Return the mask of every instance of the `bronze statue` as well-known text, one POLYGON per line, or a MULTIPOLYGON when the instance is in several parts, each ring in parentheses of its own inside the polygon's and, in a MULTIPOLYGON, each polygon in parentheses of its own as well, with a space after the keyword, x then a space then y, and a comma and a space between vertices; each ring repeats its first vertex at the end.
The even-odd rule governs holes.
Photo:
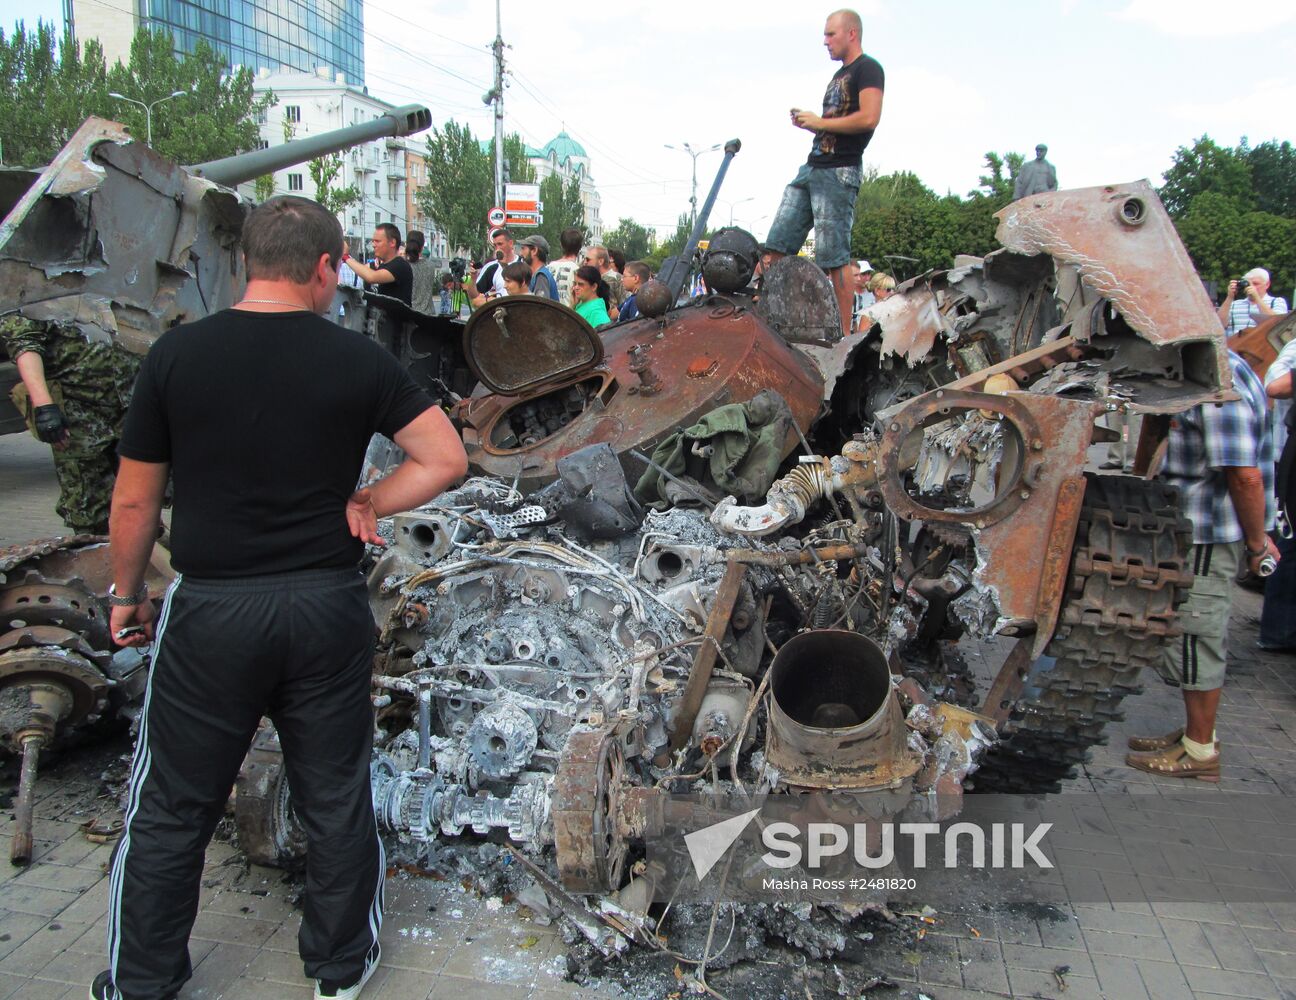
POLYGON ((1035 147, 1036 158, 1024 164, 1014 180, 1014 200, 1030 195, 1057 190, 1058 182, 1054 166, 1046 160, 1048 146, 1040 144, 1035 147))

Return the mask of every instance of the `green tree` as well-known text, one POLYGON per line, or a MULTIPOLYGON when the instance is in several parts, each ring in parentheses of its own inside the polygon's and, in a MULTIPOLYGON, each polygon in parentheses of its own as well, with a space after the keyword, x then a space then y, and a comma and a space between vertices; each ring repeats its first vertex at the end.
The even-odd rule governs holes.
POLYGON ((310 160, 308 166, 310 176, 315 185, 315 199, 331 213, 336 215, 348 206, 362 200, 359 188, 354 184, 343 187, 334 184, 342 173, 344 161, 340 152, 310 160))
POLYGON ((276 184, 274 174, 265 174, 256 178, 254 182, 254 195, 255 199, 258 203, 266 201, 274 195, 276 184))
POLYGON ((648 256, 654 248, 655 238, 653 233, 632 219, 622 217, 615 228, 604 232, 603 241, 608 247, 620 250, 628 260, 639 260, 648 256))
POLYGON ((559 236, 564 229, 572 227, 580 228, 587 240, 589 232, 585 222, 585 212, 578 179, 573 178, 564 185, 561 175, 551 174, 542 180, 540 186, 540 200, 543 206, 542 222, 537 232, 550 243, 552 258, 561 256, 559 236))
POLYGON ((1158 192, 1168 212, 1177 219, 1188 213, 1194 200, 1203 193, 1215 193, 1230 200, 1238 211, 1249 211, 1257 206, 1252 180, 1251 165, 1245 156, 1232 148, 1219 146, 1204 134, 1189 147, 1180 146, 1174 154, 1172 165, 1163 175, 1165 183, 1158 192))
POLYGON ((1296 279, 1296 220, 1258 211, 1239 211, 1236 200, 1217 191, 1206 191, 1193 198, 1189 209, 1176 223, 1180 236, 1202 279, 1222 285, 1258 264, 1270 270, 1272 288, 1289 290, 1296 279))
POLYGON ((1025 158, 1023 154, 1010 152, 1001 155, 989 150, 985 155, 985 166, 989 172, 978 177, 979 187, 968 194, 969 198, 987 198, 1005 206, 1012 200, 1014 181, 1024 162, 1025 158))
POLYGON ((145 111, 136 105, 109 97, 111 91, 149 104, 180 90, 185 95, 154 106, 152 117, 153 147, 161 154, 180 163, 202 162, 254 148, 259 138, 256 115, 273 101, 272 95, 254 96, 251 71, 245 69, 227 74, 224 61, 202 42, 193 54, 177 58, 170 35, 140 30, 133 39, 130 62, 106 69, 102 49, 94 40, 81 47, 67 34, 58 42, 53 26, 38 21, 35 32, 28 32, 20 21, 11 37, 0 34, 0 138, 8 162, 34 166, 49 162, 88 116, 94 115, 125 123, 141 142, 148 133, 145 111))
POLYGON ((29 31, 20 20, 10 37, 0 31, 0 139, 6 164, 39 167, 49 162, 90 115, 112 118, 112 106, 118 102, 110 100, 102 50, 97 40, 88 41, 83 49, 67 34, 59 41, 54 24, 38 21, 35 30, 29 31))
MULTIPOLYGON (((108 71, 108 89, 140 101, 152 102, 176 91, 184 91, 186 95, 155 106, 152 116, 153 147, 162 155, 181 163, 198 163, 256 148, 260 137, 257 117, 276 101, 272 94, 253 94, 253 72, 245 67, 228 73, 225 60, 201 39, 192 53, 177 57, 171 34, 140 29, 132 41, 129 65, 118 63, 108 71)), ((128 125, 138 139, 146 136, 145 112, 134 104, 115 100, 117 119, 128 125)))
POLYGON ((448 121, 440 128, 434 127, 427 141, 425 156, 427 181, 417 192, 416 199, 422 212, 445 234, 452 252, 461 248, 476 251, 485 243, 486 221, 493 196, 493 168, 488 154, 474 138, 468 126, 448 121))
POLYGON ((1251 169, 1251 177, 1257 200, 1257 207, 1260 211, 1290 218, 1296 218, 1296 149, 1290 141, 1284 141, 1280 144, 1274 139, 1247 150, 1245 140, 1242 145, 1245 158, 1251 169))

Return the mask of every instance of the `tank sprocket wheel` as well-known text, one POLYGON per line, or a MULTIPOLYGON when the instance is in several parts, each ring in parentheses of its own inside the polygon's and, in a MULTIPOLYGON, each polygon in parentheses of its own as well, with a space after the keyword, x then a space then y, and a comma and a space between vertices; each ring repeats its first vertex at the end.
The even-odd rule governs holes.
POLYGON ((306 835, 293 811, 282 749, 273 726, 262 722, 237 777, 234 815, 240 846, 250 862, 293 870, 305 865, 306 835))
POLYGON ((620 796, 625 780, 625 758, 620 742, 614 729, 608 727, 572 731, 563 751, 554 783, 552 815, 558 870, 563 887, 572 891, 604 893, 619 887, 624 875, 628 846, 620 836, 615 820, 620 796))
POLYGON ((1126 695, 1141 692, 1140 673, 1158 662, 1166 640, 1179 634, 1176 609, 1186 597, 1193 579, 1189 563, 1191 524, 1181 513, 1177 489, 1131 477, 1089 475, 1057 630, 1041 658, 1032 665, 1023 694, 1014 707, 1003 741, 990 751, 972 780, 977 792, 1054 792, 1088 757, 1089 748, 1105 743, 1104 726, 1124 717, 1119 705, 1126 695))

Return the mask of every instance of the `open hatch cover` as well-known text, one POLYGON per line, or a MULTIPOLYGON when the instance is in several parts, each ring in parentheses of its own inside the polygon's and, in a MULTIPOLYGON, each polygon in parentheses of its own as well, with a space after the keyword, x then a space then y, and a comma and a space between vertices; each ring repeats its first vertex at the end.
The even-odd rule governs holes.
POLYGON ((464 352, 469 366, 480 381, 494 394, 517 395, 544 385, 566 380, 591 370, 602 362, 604 355, 602 342, 592 328, 573 310, 549 299, 532 296, 511 296, 494 300, 474 312, 464 330, 464 352))

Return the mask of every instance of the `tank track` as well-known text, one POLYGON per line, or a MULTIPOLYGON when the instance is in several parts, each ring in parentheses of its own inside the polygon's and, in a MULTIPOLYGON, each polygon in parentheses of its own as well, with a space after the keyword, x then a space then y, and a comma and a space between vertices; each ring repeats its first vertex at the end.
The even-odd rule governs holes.
POLYGON ((1025 687, 1012 712, 1004 740, 989 752, 973 779, 976 792, 1053 792, 1088 758, 1089 748, 1106 743, 1105 725, 1124 718, 1119 705, 1126 695, 1141 692, 1140 675, 1144 667, 1155 666, 1167 639, 1179 635, 1176 608, 1185 598, 1194 578, 1188 562, 1192 539, 1191 523, 1182 515, 1176 488, 1131 477, 1089 475, 1058 626, 1042 657, 1032 665, 1025 687))

